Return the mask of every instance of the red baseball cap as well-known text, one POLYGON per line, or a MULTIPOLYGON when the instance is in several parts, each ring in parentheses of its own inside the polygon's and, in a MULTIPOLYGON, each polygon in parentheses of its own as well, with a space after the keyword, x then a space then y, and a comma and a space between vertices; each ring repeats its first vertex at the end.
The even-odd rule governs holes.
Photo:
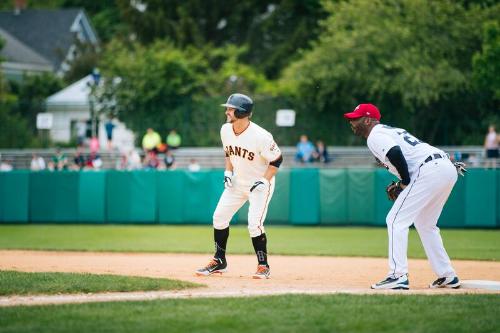
POLYGON ((380 120, 381 116, 380 112, 376 106, 372 104, 359 104, 352 112, 343 114, 345 115, 343 116, 348 119, 357 119, 362 117, 366 117, 373 118, 377 120, 380 120))

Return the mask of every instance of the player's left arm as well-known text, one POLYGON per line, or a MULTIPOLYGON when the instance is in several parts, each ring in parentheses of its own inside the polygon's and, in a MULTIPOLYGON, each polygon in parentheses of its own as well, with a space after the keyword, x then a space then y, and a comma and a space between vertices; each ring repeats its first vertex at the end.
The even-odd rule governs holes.
POLYGON ((387 153, 386 157, 396 169, 401 177, 401 181, 399 186, 403 189, 410 183, 410 177, 407 162, 401 150, 400 146, 396 145, 390 149, 387 153))
POLYGON ((278 158, 270 163, 265 173, 264 174, 263 178, 267 179, 269 181, 275 176, 278 171, 283 159, 281 154, 278 158))

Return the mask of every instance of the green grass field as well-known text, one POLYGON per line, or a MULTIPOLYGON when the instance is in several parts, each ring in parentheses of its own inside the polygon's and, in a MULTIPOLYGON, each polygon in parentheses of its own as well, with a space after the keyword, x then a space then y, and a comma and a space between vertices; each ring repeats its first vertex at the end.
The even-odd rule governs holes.
POLYGON ((497 295, 413 296, 368 296, 346 295, 314 296, 290 295, 281 296, 246 298, 166 300, 143 302, 97 303, 77 305, 70 305, 0 308, 0 332, 144 332, 275 332, 457 332, 499 332, 498 319, 500 315, 500 299, 497 295))
MULTIPOLYGON (((142 302, 122 302, 63 305, 0 307, 0 332, 219 332, 371 332, 500 332, 497 320, 500 316, 500 295, 335 295, 315 296, 293 295, 265 297, 212 299, 176 299, 142 302)), ((0 249, 157 252, 211 253, 213 246, 211 226, 23 225, 1 225, 0 230, 0 249)), ((383 228, 364 228, 292 227, 270 226, 267 230, 270 254, 301 255, 361 256, 386 257, 387 231, 383 228)), ((32 292, 37 284, 43 285, 43 292, 64 292, 73 288, 87 292, 95 288, 103 288, 114 283, 118 286, 145 289, 145 284, 157 288, 158 282, 130 280, 120 282, 100 276, 87 276, 84 281, 79 277, 57 273, 41 283, 39 277, 44 280, 50 275, 26 275, 3 271, 0 275, 0 285, 7 285, 6 289, 20 294, 32 292)), ((446 248, 453 259, 500 260, 500 230, 462 230, 444 229, 442 233, 446 248)), ((242 226, 232 227, 228 247, 230 253, 253 253, 247 229, 242 226)), ((409 257, 425 258, 418 234, 412 229, 409 244, 409 257)), ((169 288, 169 281, 161 288, 169 288)))
MULTIPOLYGON (((64 250, 95 251, 165 252, 180 253, 210 253, 213 249, 212 226, 154 226, 92 225, 1 225, 0 230, 0 249, 64 250)), ((271 226, 266 228, 269 241, 268 249, 271 254, 387 257, 387 232, 385 228, 323 227, 299 227, 271 226)), ((454 259, 500 260, 500 230, 466 230, 446 229, 441 231, 448 254, 454 259)), ((246 226, 236 226, 231 228, 228 246, 228 254, 254 253, 246 226)), ((409 258, 426 258, 416 231, 412 229, 410 233, 409 248, 409 258)))
POLYGON ((188 282, 157 278, 135 277, 111 275, 82 274, 76 273, 30 273, 10 271, 0 271, 0 296, 9 295, 59 294, 76 293, 115 292, 143 291, 162 290, 177 290, 201 286, 201 285, 188 282))

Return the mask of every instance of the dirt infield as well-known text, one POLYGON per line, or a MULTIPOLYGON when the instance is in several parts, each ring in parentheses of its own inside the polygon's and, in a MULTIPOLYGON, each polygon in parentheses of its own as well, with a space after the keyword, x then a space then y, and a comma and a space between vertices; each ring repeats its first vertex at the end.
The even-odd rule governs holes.
MULTIPOLYGON (((36 251, 0 251, 0 270, 14 270, 28 272, 82 272, 98 274, 111 274, 169 278, 200 283, 208 286, 179 292, 122 293, 116 293, 117 299, 111 294, 101 300, 119 300, 140 299, 165 298, 194 297, 217 297, 280 294, 287 293, 306 293, 310 294, 333 293, 381 293, 369 289, 370 285, 384 277, 386 273, 387 260, 382 258, 332 257, 304 256, 270 256, 272 278, 268 280, 255 280, 251 278, 257 265, 254 255, 228 255, 228 272, 222 276, 196 277, 194 271, 208 262, 210 255, 194 254, 124 253, 68 252, 36 251)), ((500 293, 499 291, 490 291, 473 289, 447 290, 431 290, 426 286, 435 279, 427 260, 413 259, 409 261, 411 294, 462 293, 500 293)), ((453 264, 462 280, 489 280, 500 281, 500 262, 454 260, 453 264)), ((60 296, 42 300, 32 297, 0 297, 0 305, 19 304, 71 303, 79 300, 60 296)), ((81 296, 79 302, 97 301, 88 296, 81 296)))

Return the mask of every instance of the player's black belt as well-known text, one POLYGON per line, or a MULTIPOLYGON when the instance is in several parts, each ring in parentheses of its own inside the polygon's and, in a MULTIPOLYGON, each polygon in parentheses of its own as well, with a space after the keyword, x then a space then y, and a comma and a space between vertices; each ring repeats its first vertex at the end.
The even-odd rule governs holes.
POLYGON ((431 155, 430 155, 426 158, 422 164, 422 165, 433 160, 438 159, 445 158, 440 154, 436 153, 431 155))

